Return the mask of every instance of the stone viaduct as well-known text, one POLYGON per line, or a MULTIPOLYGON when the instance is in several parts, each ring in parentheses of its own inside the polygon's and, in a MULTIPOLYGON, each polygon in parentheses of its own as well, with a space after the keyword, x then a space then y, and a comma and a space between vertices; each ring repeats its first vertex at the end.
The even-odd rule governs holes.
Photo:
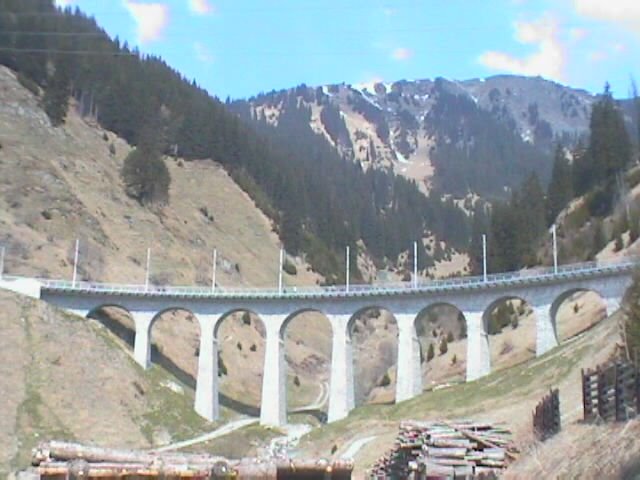
POLYGON ((266 344, 260 414, 260 424, 277 426, 286 424, 286 369, 284 353, 284 334, 290 321, 302 312, 319 311, 327 317, 332 327, 332 349, 328 422, 344 419, 354 407, 354 381, 351 333, 354 322, 363 311, 372 308, 385 309, 394 315, 399 330, 397 368, 396 401, 400 402, 421 394, 422 388, 420 346, 416 332, 416 320, 425 309, 441 304, 453 305, 462 312, 467 324, 467 381, 473 381, 491 372, 488 327, 488 317, 497 303, 512 298, 523 299, 533 309, 536 321, 536 354, 541 355, 558 345, 556 315, 560 304, 573 293, 584 290, 597 292, 605 303, 608 315, 618 309, 623 295, 630 283, 635 261, 628 259, 611 263, 568 265, 556 270, 544 269, 483 277, 469 277, 413 284, 288 289, 282 290, 210 290, 205 288, 128 286, 6 277, 0 280, 0 287, 26 293, 84 317, 103 307, 116 306, 129 312, 135 323, 134 358, 144 369, 150 366, 151 327, 163 312, 176 309, 187 310, 197 318, 200 329, 200 344, 195 402, 195 411, 206 419, 215 420, 219 415, 218 384, 218 329, 225 318, 238 311, 250 311, 262 320, 266 331, 266 344))

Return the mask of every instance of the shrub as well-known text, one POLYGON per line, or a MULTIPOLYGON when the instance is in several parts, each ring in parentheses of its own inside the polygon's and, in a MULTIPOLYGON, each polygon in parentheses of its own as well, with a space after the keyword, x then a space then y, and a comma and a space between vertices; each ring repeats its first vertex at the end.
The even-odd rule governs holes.
POLYGON ((433 343, 430 343, 428 348, 427 355, 427 362, 431 361, 434 357, 435 355, 433 343))
POLYGON ((385 387, 390 385, 391 381, 389 376, 388 373, 385 373, 382 378, 379 384, 380 387, 385 387))
POLYGON ((122 178, 125 184, 125 191, 128 196, 137 200, 141 205, 145 205, 155 203, 168 203, 169 197, 170 175, 168 169, 160 155, 148 149, 136 148, 126 157, 121 173, 122 178))
POLYGON ((250 350, 252 352, 256 352, 257 348, 256 344, 255 343, 251 345, 250 350))
POLYGON ((248 311, 244 311, 242 315, 242 320, 243 324, 247 325, 251 325, 251 316, 249 312, 248 311))
POLYGON ((221 355, 219 351, 218 354, 218 376, 222 376, 228 374, 227 368, 221 355))
POLYGON ((443 338, 440 343, 439 348, 440 354, 443 355, 447 353, 448 351, 448 343, 446 338, 443 338))
POLYGON ((458 355, 454 354, 451 360, 451 364, 454 365, 458 364, 457 363, 457 356, 458 355))
POLYGON ((297 275, 297 269, 295 265, 287 259, 284 261, 283 268, 284 272, 291 276, 297 275))
POLYGON ((296 387, 300 387, 300 380, 298 376, 296 375, 294 378, 293 382, 296 387))
POLYGON ((454 336, 452 332, 450 330, 447 334, 446 339, 448 343, 450 343, 454 341, 454 336))
POLYGON ((114 143, 110 143, 108 149, 109 149, 109 153, 111 156, 115 156, 116 154, 116 148, 114 143))
POLYGON ((237 347, 239 351, 242 351, 243 348, 241 342, 237 342, 237 347))
POLYGON ((622 235, 618 233, 615 238, 614 251, 618 252, 624 248, 624 244, 623 242, 622 235))

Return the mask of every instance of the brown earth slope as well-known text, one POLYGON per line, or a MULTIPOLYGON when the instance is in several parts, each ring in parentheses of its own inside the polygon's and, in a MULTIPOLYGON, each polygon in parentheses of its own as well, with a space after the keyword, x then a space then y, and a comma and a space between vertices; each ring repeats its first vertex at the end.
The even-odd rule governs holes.
POLYGON ((145 373, 118 344, 114 337, 97 323, 74 317, 38 301, 0 291, 0 437, 0 477, 16 469, 23 468, 29 464, 31 448, 39 441, 56 438, 88 442, 104 446, 146 447, 167 442, 173 438, 187 438, 213 427, 197 417, 192 408, 193 397, 189 392, 177 393, 168 388, 170 378, 160 369, 154 367, 145 373))

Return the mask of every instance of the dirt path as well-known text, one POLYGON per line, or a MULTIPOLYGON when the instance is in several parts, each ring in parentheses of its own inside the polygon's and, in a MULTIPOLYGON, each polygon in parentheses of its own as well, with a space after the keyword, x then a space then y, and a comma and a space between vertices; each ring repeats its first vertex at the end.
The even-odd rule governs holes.
POLYGON ((363 438, 358 439, 351 443, 345 452, 341 456, 342 459, 353 459, 358 452, 366 445, 377 438, 376 436, 368 436, 363 438))
POLYGON ((232 432, 256 423, 260 420, 257 418, 242 418, 228 423, 221 427, 209 433, 198 436, 192 439, 174 443, 160 448, 154 449, 155 452, 164 452, 176 450, 205 442, 228 434, 232 432))

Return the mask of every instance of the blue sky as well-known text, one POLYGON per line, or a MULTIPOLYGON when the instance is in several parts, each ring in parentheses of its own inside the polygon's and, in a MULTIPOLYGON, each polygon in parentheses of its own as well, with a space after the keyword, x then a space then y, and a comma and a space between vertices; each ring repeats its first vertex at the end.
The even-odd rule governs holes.
POLYGON ((300 84, 315 85, 344 82, 355 84, 378 80, 391 81, 441 76, 453 79, 466 79, 504 73, 537 75, 592 92, 600 92, 608 79, 616 97, 627 97, 631 75, 640 83, 640 0, 246 0, 55 0, 59 6, 77 6, 97 19, 109 34, 138 47, 142 52, 160 55, 172 66, 216 96, 237 98, 300 84))

